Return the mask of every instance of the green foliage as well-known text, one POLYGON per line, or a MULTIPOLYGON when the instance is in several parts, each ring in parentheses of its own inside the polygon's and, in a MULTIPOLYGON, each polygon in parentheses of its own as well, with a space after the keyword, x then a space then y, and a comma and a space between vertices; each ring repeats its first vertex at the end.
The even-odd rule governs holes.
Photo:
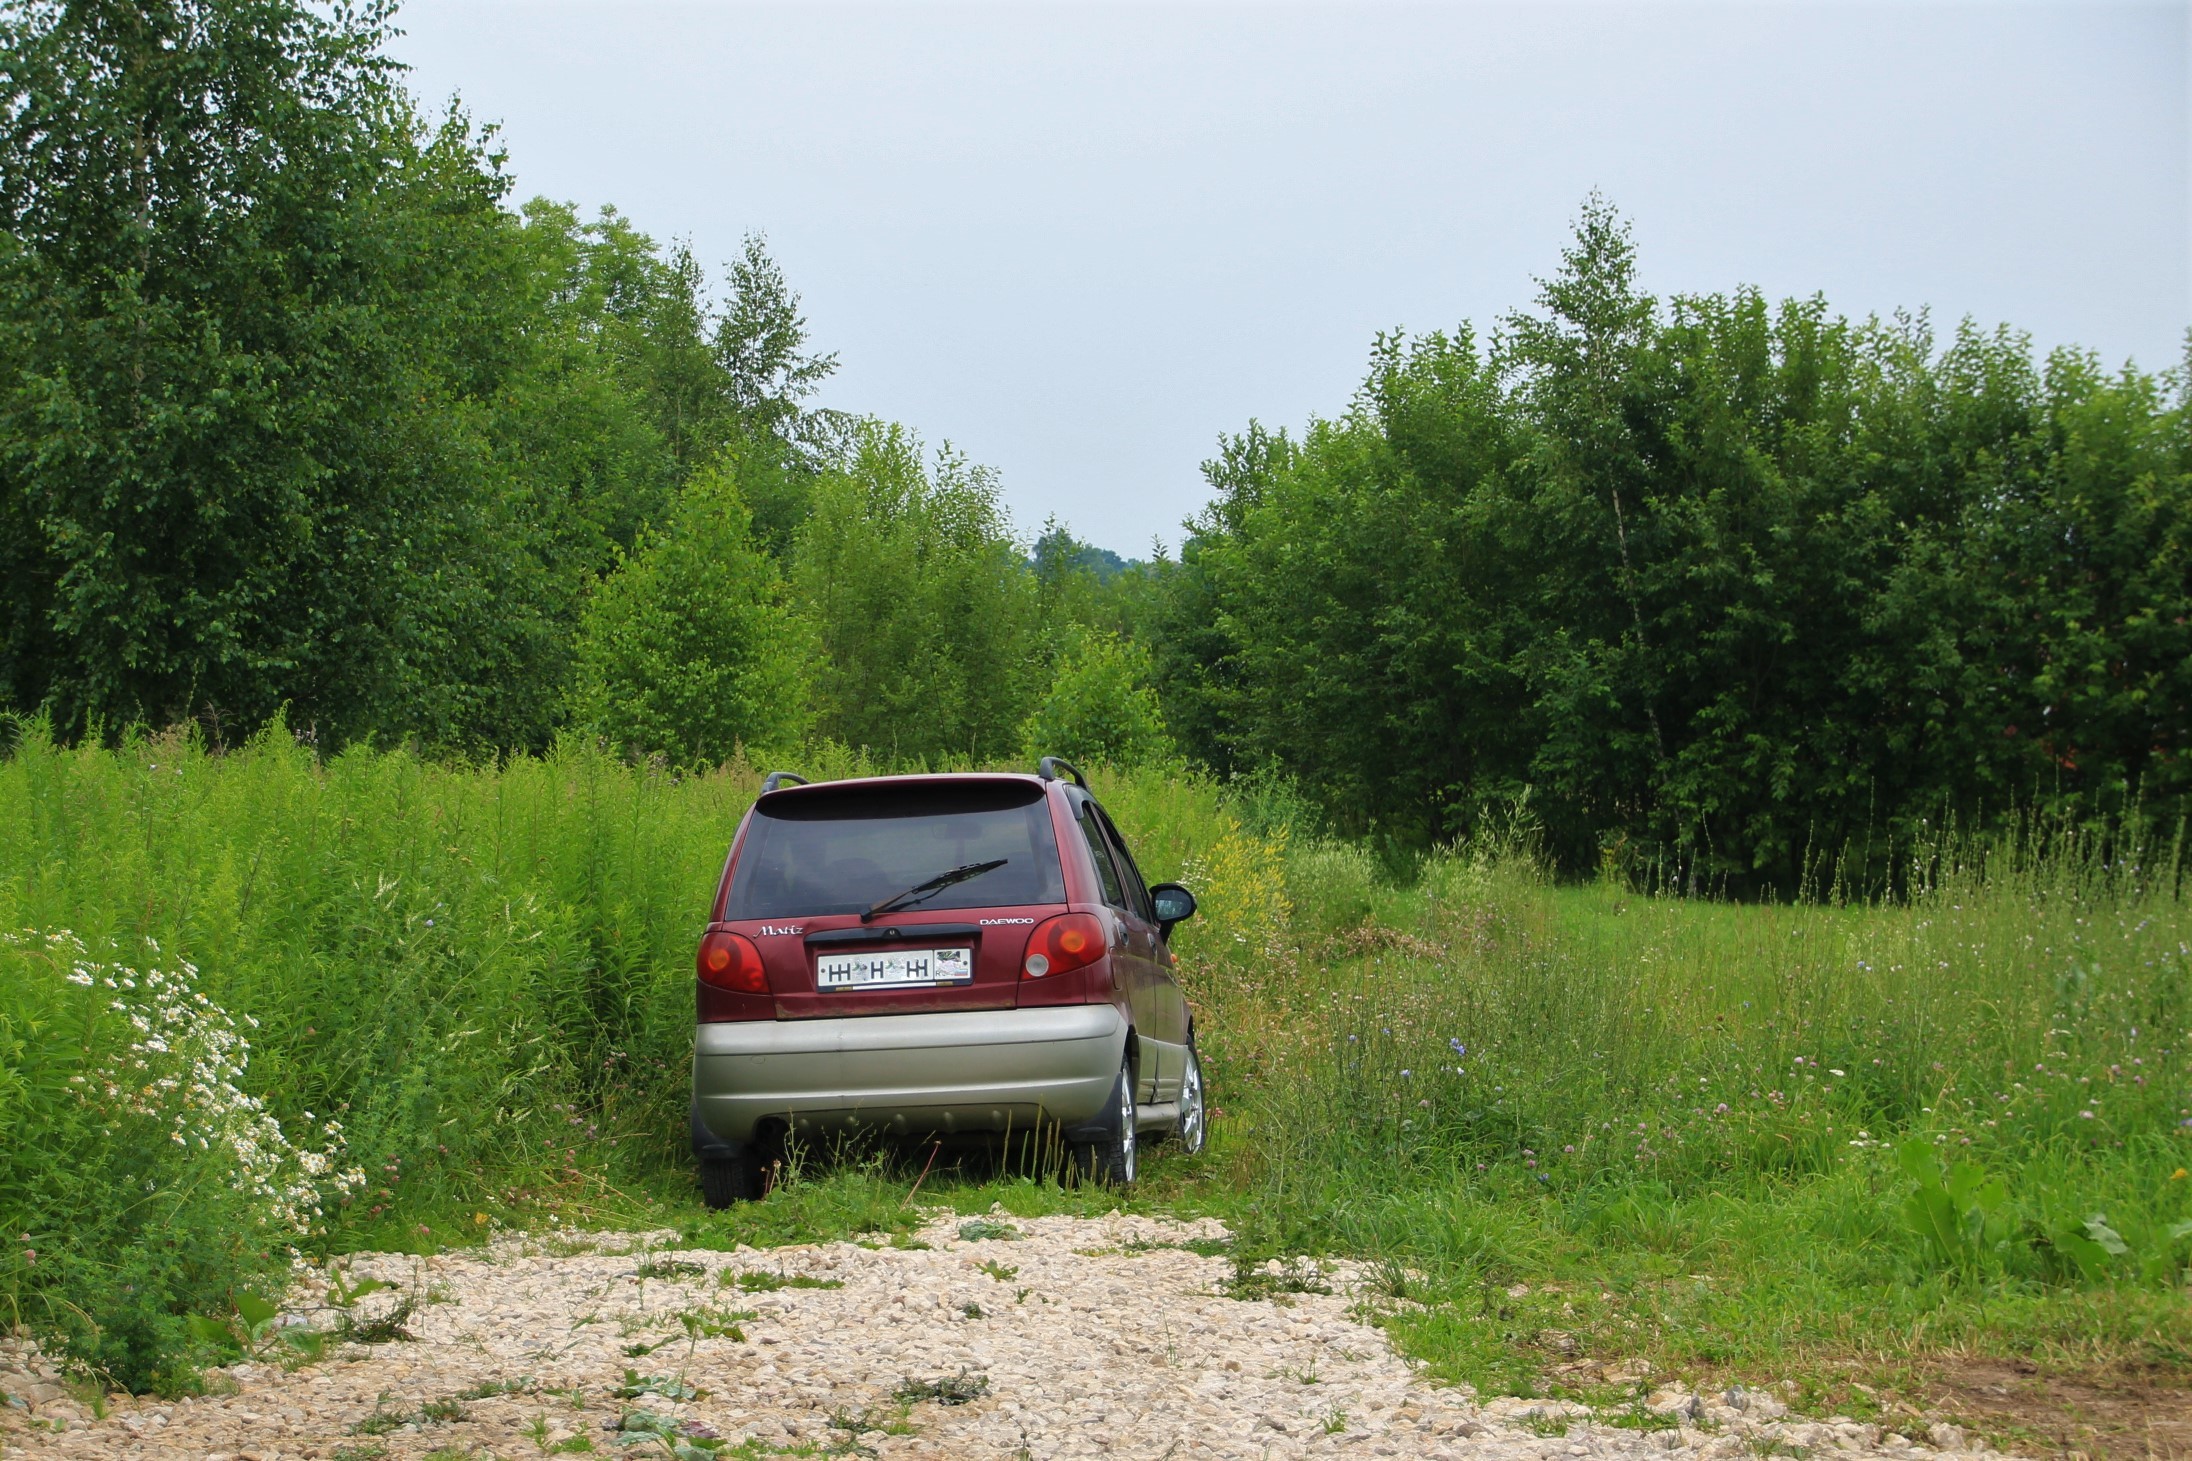
POLYGON ((359 1300, 389 1287, 385 1282, 369 1277, 352 1280, 339 1270, 332 1275, 326 1299, 329 1306, 343 1312, 353 1309, 359 1300))
POLYGON ((60 1336, 74 1353, 131 1384, 186 1388, 203 1347, 188 1316, 224 1319, 239 1293, 279 1291, 289 1248, 414 1247, 473 1222, 477 1210, 559 1211, 603 1200, 602 1189, 557 1175, 576 1168, 638 1172, 683 1143, 662 1112, 684 1110, 693 922, 758 778, 742 769, 676 783, 585 750, 479 770, 435 768, 407 755, 355 751, 322 764, 281 731, 220 757, 182 738, 65 751, 32 729, 0 765, 0 929, 77 929, 94 949, 159 946, 161 969, 184 957, 200 969, 192 982, 250 1041, 248 1073, 235 1080, 302 1148, 317 1118, 339 1117, 351 1163, 371 1179, 326 1202, 323 1234, 269 1222, 265 1201, 237 1179, 241 1148, 199 1113, 171 1140, 178 1111, 133 1109, 98 1080, 145 1038, 109 1002, 150 997, 73 980, 70 958, 44 944, 0 946, 0 1313, 60 1336))
POLYGON ((1921 1136, 1911 1136, 1895 1149, 1900 1166, 1916 1186, 1902 1205, 1905 1222, 1939 1264, 1967 1274, 1977 1273, 1983 1265, 2006 1257, 2015 1232, 2013 1211, 2007 1210, 2008 1186, 1999 1176, 1989 1178, 1975 1162, 1957 1162, 1944 1171, 1933 1143, 1921 1136))
POLYGON ((690 247, 662 247, 619 215, 539 200, 511 210, 501 154, 461 113, 425 120, 399 85, 383 6, 316 8, 294 0, 183 0, 138 14, 20 1, 0 8, 0 51, 17 98, 0 140, 0 706, 46 715, 64 739, 195 720, 221 745, 282 719, 325 748, 401 740, 456 753, 546 749, 566 725, 683 766, 818 735, 896 767, 1045 750, 1132 763, 1184 753, 1216 773, 1312 787, 1320 830, 1369 835, 1385 859, 1526 822, 1557 869, 1744 892, 1894 885, 1933 831, 2040 813, 2084 826, 2184 816, 2192 790, 2192 419, 2185 384, 1965 325, 1941 342, 1918 320, 1847 322, 1815 298, 1770 305, 1757 291, 1657 300, 1640 290, 1627 226, 1596 196, 1533 309, 1508 317, 1488 350, 1472 331, 1380 337, 1355 402, 1296 439, 1251 424, 1204 467, 1214 494, 1177 558, 1128 563, 1049 523, 1029 551, 1013 537, 991 475, 903 429, 811 407, 836 358, 810 348, 797 294, 755 235, 712 283, 690 247), (732 589, 703 594, 710 554, 732 589))
POLYGON ((495 287, 511 230, 497 203, 506 184, 459 117, 435 131, 417 122, 393 82, 380 9, 320 11, 262 0, 193 0, 145 10, 12 4, 0 18, 14 105, 0 134, 0 336, 0 573, 9 584, 0 636, 0 683, 15 706, 50 705, 61 724, 169 720, 211 708, 221 719, 255 725, 286 701, 333 728, 416 720, 437 682, 478 683, 485 658, 521 653, 530 578, 504 555, 493 473, 473 428, 477 403, 508 380, 514 326, 495 287), (466 619, 493 584, 511 627, 466 619))
MULTIPOLYGON (((0 929, 78 929, 93 948, 160 948, 159 968, 197 967, 194 983, 251 1044, 240 1088, 302 1148, 325 1149, 330 1115, 363 1181, 324 1196, 323 1232, 271 1221, 265 1200, 237 1184, 238 1146, 170 1139, 176 1112, 115 1110, 97 1077, 142 1037, 109 1002, 140 995, 79 982, 67 947, 0 942, 0 1315, 24 1321, 130 1385, 189 1388, 197 1361, 238 1348, 239 1295, 278 1293, 293 1244, 312 1257, 358 1248, 422 1250, 480 1231, 487 1210, 512 1223, 613 1213, 691 1187, 683 1133, 691 1028, 691 943, 728 843, 760 780, 745 763, 678 777, 572 742, 551 755, 454 766, 358 747, 324 761, 277 726, 245 746, 216 754, 189 735, 63 748, 33 725, 0 762, 0 929)), ((694 1242, 780 1242, 795 1234, 902 1233, 920 1219, 900 1184, 875 1167, 793 1175, 768 1202, 704 1219, 694 1242)), ((1153 876, 1175 876, 1230 832, 1211 787, 1154 774, 1098 776, 1153 876)), ((369 1307, 377 1283, 335 1274, 325 1290, 345 1339, 379 1343, 406 1337, 417 1297, 369 1307)), ((1223 894, 1182 943, 1231 933, 1223 894)), ((842 756, 817 773, 867 769, 842 756)))
MULTIPOLYGON (((1706 1366, 1786 1351, 1795 1328, 1850 1346, 2063 1333, 2100 1343, 2192 1346, 2177 1303, 2188 1244, 2185 930, 2175 861, 2142 839, 2192 797, 2192 416, 2185 385, 1998 333, 1835 318, 1821 301, 1641 294, 1626 228, 1594 198, 1558 271, 1487 350, 1472 332, 1381 338, 1351 409, 1295 438, 1252 424, 1205 466, 1215 496, 1177 558, 1125 564, 1050 524, 1028 553, 986 472, 900 428, 808 407, 835 358, 810 351, 797 297, 755 236, 713 288, 692 251, 546 200, 511 211, 500 154, 462 115, 424 121, 395 82, 383 8, 198 0, 135 9, 0 2, 0 51, 15 99, 0 127, 0 706, 47 715, 0 760, 0 930, 74 930, 84 943, 0 942, 0 1318, 25 1322, 125 1384, 189 1389, 198 1361, 269 1346, 292 1251, 434 1246, 500 1215, 583 1216, 680 1199, 693 922, 757 780, 741 749, 790 754, 820 773, 1058 753, 1085 759, 1152 876, 1190 880, 1203 910, 1179 935, 1222 1117, 1185 1190, 1234 1217, 1244 1293, 1309 1281, 1279 1250, 1336 1247, 1381 1257, 1423 1304, 1392 1322, 1448 1372, 1503 1387, 1536 1384, 1529 1336, 1549 1324, 1706 1366), (151 1052, 107 970, 173 971, 187 958, 222 1026, 151 1052), (225 1029, 251 1044, 214 1119, 149 1096, 225 1029), (1730 908, 1631 888, 1823 892, 1814 905, 1730 908), (361 1182, 294 1186, 306 1153, 357 1163, 361 1182), (440 764, 372 744, 515 754, 440 764), (1579 1278, 1556 1309, 1514 1278, 1579 1278), (2023 829, 2027 842, 1962 840, 1945 829, 2023 829), (1171 771, 1174 742, 1214 774, 1171 771)), ((687 1225, 701 1245, 909 1231, 908 1187, 883 1161, 791 1174, 764 1202, 687 1225)), ((340 1275, 329 1292, 346 1339, 403 1339, 416 1294, 368 1318, 340 1275)), ((630 1434, 682 1455, 720 1448, 635 1415, 630 1434)), ((1012 1212, 1110 1200, 1005 1184, 1012 1212)))
MULTIPOLYGON (((1679 1363, 1786 1363, 1795 1341, 1850 1350, 2060 1334, 2120 1348, 2187 1338, 2170 1308, 2192 1240, 2185 1144, 2186 923, 2169 858, 2064 842, 2051 849, 1941 844, 1912 903, 1742 907, 1552 883, 1524 857, 1486 845, 1429 858, 1399 887, 1362 848, 1255 826, 1211 782, 1163 770, 1105 770, 1095 783, 1154 877, 1186 877, 1205 904, 1178 941, 1219 1115, 1206 1158, 1151 1156, 1149 1200, 1226 1215, 1239 1271, 1283 1285, 1306 1271, 1268 1258, 1334 1249, 1385 1261, 1415 1301, 1393 1325, 1442 1371, 1485 1384, 1536 1384, 1545 1327, 1679 1363), (1896 1148, 1913 1136, 1930 1161, 1924 1203, 1896 1148), (1552 1277, 1565 1289, 1542 1302, 1505 1291, 1552 1277)), ((759 777, 745 765, 679 778, 582 747, 462 768, 360 749, 323 761, 279 734, 218 756, 183 737, 63 750, 33 729, 0 766, 0 927, 70 927, 133 950, 147 937, 201 968, 198 983, 250 1038, 248 1089, 291 1134, 334 1112, 365 1185, 332 1200, 304 1252, 432 1247, 493 1209, 507 1223, 620 1215, 707 1249, 906 1234, 923 1216, 907 1199, 922 1164, 800 1154, 767 1200, 714 1214, 696 1208, 682 1139, 694 921, 759 777)), ((138 1034, 48 954, 11 945, 0 962, 0 1309, 133 1383, 188 1388, 194 1363, 255 1343, 240 1296, 276 1292, 288 1244, 210 1150, 175 1144, 155 1117, 116 1125, 70 1081, 122 1053, 138 1034)), ((936 1170, 919 1190, 991 1230, 994 1212, 1105 1211, 1117 1198, 1012 1178, 986 1185, 936 1170)), ((337 1274, 327 1287, 348 1339, 400 1339, 415 1296, 363 1312, 369 1285, 337 1274)))
POLYGON ((1601 885, 1560 888, 1524 857, 1481 849, 1427 860, 1408 889, 1373 887, 1373 920, 1338 936, 1360 908, 1357 878, 1297 873, 1324 851, 1286 852, 1296 957, 1189 964, 1204 1060, 1224 1112, 1213 1147, 1242 1272, 1286 1254, 1337 1252, 1404 1270, 1407 1304, 1387 1317, 1398 1341, 1441 1374, 1502 1392, 1540 1395, 1552 1380, 1539 1334, 1558 1328, 1595 1358, 1638 1355, 1658 1370, 1779 1377, 1879 1354, 1883 1368, 1948 1347, 2003 1354, 2058 1348, 2140 1362, 2167 1358, 2192 1341, 2179 1294, 2192 1235, 2191 1127, 2185 911, 2170 855, 2068 840, 2039 855, 2012 845, 1938 844, 1932 884, 1905 903, 1728 906, 1601 885))
POLYGON ((1127 561, 1117 554, 1078 540, 1053 516, 1036 539, 1029 561, 1036 583, 1042 622, 1055 630, 1070 626, 1107 632, 1143 644, 1160 637, 1158 618, 1173 565, 1165 558, 1161 544, 1155 546, 1150 561, 1127 561))
MULTIPOLYGON (((1917 1133, 1905 1178, 1945 1151, 1952 1170, 1933 1170, 1912 1217, 1946 1255, 1976 1254, 2002 1236, 2015 1192, 2027 1216, 2050 1230, 2100 1209, 2127 1217, 2135 1210, 2067 1173, 2080 1165, 2157 1164, 2184 1133, 2188 1017, 2183 913, 2169 868, 2118 880, 2101 849, 2073 847, 2031 864, 2006 849, 1967 858, 1911 906, 1744 908, 1634 895, 1616 886, 1555 890, 1513 861, 1445 859, 1422 870, 1415 904, 1388 905, 1357 943, 1374 962, 1340 977, 1297 980, 1271 1012, 1251 1000, 1242 1014, 1309 1032, 1317 1076, 1286 1084, 1286 1105, 1268 1114, 1303 1170, 1341 1174, 1367 1163, 1363 1191, 1390 1186, 1384 1163, 1423 1173, 1494 1168, 1558 1195, 1646 1180, 1689 1195, 1748 1178, 1886 1171, 1894 1144, 1917 1133), (2083 971, 2069 993, 2064 966, 2083 971)), ((2137 1200, 2146 1203, 2192 1194, 2165 1182, 2137 1200)), ((1213 1063, 1229 1020, 1213 1009, 1213 1063)), ((1297 927, 1325 921, 1296 907, 1297 927)))
POLYGON ((625 1368, 623 1383, 612 1392, 622 1398, 657 1397, 675 1402, 689 1401, 705 1394, 677 1377, 643 1376, 633 1369, 625 1368))
POLYGON ((362 1319, 348 1310, 339 1314, 334 1334, 342 1342, 370 1345, 415 1340, 416 1336, 409 1331, 409 1322, 417 1316, 418 1300, 416 1295, 406 1294, 383 1311, 362 1319))
POLYGON ((820 1278, 806 1274, 788 1274, 753 1271, 736 1272, 725 1269, 721 1280, 724 1286, 735 1286, 747 1292, 777 1291, 785 1288, 798 1289, 834 1289, 843 1287, 843 1280, 820 1278))
POLYGON ((1274 768, 1300 776, 1342 828, 1421 846, 1504 823, 1525 806, 1562 871, 1592 871, 1609 857, 1625 872, 1701 887, 1796 889, 1840 875, 1876 887, 1946 819, 1995 827, 2022 808, 2102 824, 2136 805, 2170 823, 2186 810, 2192 659, 2192 422, 2177 378, 2103 372, 2090 356, 2059 350, 2036 368, 2026 338, 1964 326, 1939 346, 1920 321, 1842 321, 1815 298, 1772 307, 1754 291, 1656 301, 1636 289, 1633 245, 1612 210, 1594 199, 1559 270, 1489 354, 1469 334, 1381 338, 1355 403, 1296 442, 1252 426, 1205 468, 1218 498, 1197 522, 1152 622, 1165 715, 1190 752, 1221 771, 1274 768))
MULTIPOLYGON (((247 1291, 235 1294, 233 1318, 226 1321, 210 1316, 190 1313, 185 1320, 193 1337, 224 1358, 238 1354, 257 1356, 265 1354, 282 1335, 280 1310, 277 1303, 247 1291)), ((292 1353, 316 1353, 324 1346, 325 1336, 317 1334, 296 1334, 292 1353)))
POLYGON ((988 1393, 990 1382, 988 1377, 963 1370, 953 1375, 922 1379, 908 1378, 893 1391, 893 1398, 902 1404, 912 1404, 932 1400, 946 1406, 966 1404, 988 1393))
POLYGON ((958 1224, 958 1235, 962 1241, 1017 1240, 1022 1236, 1021 1232, 1012 1224, 985 1218, 972 1218, 958 1224))
POLYGON ((845 459, 815 479, 811 511, 796 539, 791 575, 821 652, 815 668, 818 733, 847 745, 866 747, 893 762, 1004 756, 1018 749, 1020 725, 1043 661, 1034 582, 1008 529, 993 476, 945 449, 925 464, 920 440, 900 427, 868 422, 859 425, 845 459))
POLYGON ((1078 540, 1053 516, 1036 540, 1031 559, 1039 578, 1049 585, 1061 585, 1084 576, 1100 587, 1114 580, 1134 566, 1114 552, 1078 540))
POLYGON ((1284 864, 1286 895, 1291 908, 1293 933, 1305 944, 1363 926, 1372 918, 1379 899, 1379 875, 1374 859, 1362 845, 1335 841, 1304 841, 1290 846, 1284 864))
POLYGON ((2074 1226, 2065 1226, 2050 1236, 2054 1247, 2072 1260, 2081 1275, 2089 1281, 2102 1281, 2107 1277, 2113 1260, 2128 1256, 2130 1250, 2119 1234, 2109 1227, 2104 1214, 2096 1213, 2074 1226))
POLYGON ((341 1126, 294 1114, 284 1128, 249 1091, 253 1020, 237 1020, 199 989, 196 969, 146 942, 135 957, 105 956, 64 928, 0 937, 0 1133, 0 1223, 16 1236, 0 1266, 0 1289, 13 1313, 58 1332, 81 1359, 130 1384, 189 1389, 196 1353, 263 1349, 273 1334, 276 1310, 251 1289, 277 1289, 293 1245, 312 1241, 322 1231, 323 1203, 356 1189, 363 1173, 342 1169, 341 1126))
POLYGON ((798 313, 799 301, 758 235, 747 235, 739 258, 730 268, 731 297, 716 323, 713 341, 715 360, 742 431, 812 451, 830 449, 852 424, 836 412, 805 412, 800 405, 835 369, 835 356, 807 354, 806 322, 798 313))
POLYGON ((572 209, 540 200, 513 214, 499 152, 459 114, 423 121, 398 83, 384 5, 313 7, 287 0, 186 0, 138 12, 18 3, 0 9, 0 50, 17 104, 0 127, 0 578, 0 705, 46 711, 64 734, 198 718, 217 739, 239 741, 282 711, 330 748, 376 734, 464 750, 548 745, 588 590, 670 505, 686 478, 738 447, 738 477, 771 545, 784 547, 805 507, 803 481, 842 426, 801 406, 834 363, 807 351, 796 298, 756 237, 730 269, 720 305, 689 250, 663 250, 611 211, 583 225, 572 209))
POLYGON ((1078 763, 1135 766, 1167 761, 1176 756, 1153 688, 1149 654, 1143 646, 1104 630, 1085 630, 1074 634, 1059 659, 1051 689, 1021 727, 1022 753, 1031 760, 1046 754, 1062 755, 1078 763))
POLYGON ((702 473, 682 491, 669 522, 598 587, 585 613, 575 651, 569 722, 628 754, 660 756, 677 766, 714 765, 729 760, 740 747, 780 751, 797 745, 807 725, 809 639, 788 603, 775 562, 751 544, 749 515, 727 470, 702 473))

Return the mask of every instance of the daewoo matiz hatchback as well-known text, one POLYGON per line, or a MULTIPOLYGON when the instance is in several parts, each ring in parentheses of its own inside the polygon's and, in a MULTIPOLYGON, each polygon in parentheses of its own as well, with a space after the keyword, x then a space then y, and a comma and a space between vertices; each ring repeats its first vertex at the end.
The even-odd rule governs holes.
POLYGON ((1196 1152, 1205 1138, 1204 1088, 1189 1009, 1176 980, 1167 937, 1196 905, 1180 884, 1146 885, 1122 838, 1072 767, 1047 757, 1036 775, 964 774, 870 778, 813 784, 776 772, 738 829, 699 949, 691 1131, 705 1200, 717 1207, 760 1194, 763 1155, 788 1135, 867 1129, 914 1136, 1022 1132, 1056 1135, 1086 1178, 1121 1185, 1134 1180, 1140 1140, 1166 1134, 1196 1152))

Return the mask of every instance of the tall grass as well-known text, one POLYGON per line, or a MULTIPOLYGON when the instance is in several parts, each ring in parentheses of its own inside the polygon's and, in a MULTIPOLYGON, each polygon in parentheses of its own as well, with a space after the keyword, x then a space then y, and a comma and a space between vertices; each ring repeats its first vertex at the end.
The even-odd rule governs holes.
MULTIPOLYGON (((759 789, 753 767, 678 778, 580 747, 496 764, 438 765, 401 752, 354 750, 322 763, 277 727, 245 748, 215 756, 188 735, 133 738, 117 749, 59 747, 33 728, 0 763, 0 931, 28 931, 0 948, 0 1231, 0 1317, 57 1332, 125 1381, 175 1383, 187 1370, 188 1314, 223 1312, 238 1290, 271 1282, 293 1244, 332 1249, 442 1241, 452 1228, 682 1198, 690 1185, 684 1148, 693 947, 735 825, 759 789), (316 1232, 276 1232, 238 1192, 250 1182, 221 1143, 173 1151, 175 1123, 204 1116, 187 1067, 163 1093, 149 1070, 117 1086, 108 1073, 149 1059, 118 987, 81 983, 48 936, 65 931, 134 986, 192 964, 189 996, 232 1018, 251 1047, 239 1087, 291 1132, 332 1117, 342 1126, 340 1161, 365 1173, 363 1185, 329 1197, 316 1232)), ((1152 829, 1152 875, 1178 875, 1229 823, 1207 785, 1157 774, 1119 785, 1121 808, 1152 829)), ((861 756, 823 747, 809 771, 837 775, 869 769, 861 756)))
MULTIPOLYGON (((2110 861, 2073 841, 1936 855, 1906 902, 1742 907, 1547 882, 1514 848, 1443 853, 1399 880, 1363 848, 1317 838, 1282 784, 1227 790, 1173 769, 1095 778, 1153 879, 1186 879, 1204 904, 1179 941, 1220 1114, 1206 1159, 1154 1162, 1146 1201, 1193 1203, 1231 1216, 1251 1253, 1316 1248, 1380 1255, 1421 1306, 1398 1321, 1409 1344, 1457 1376, 1524 1387, 1543 1381, 1533 1324, 1709 1363, 1780 1362, 1795 1346, 1909 1346, 1946 1332, 1983 1343, 2186 1344, 2179 1312, 2192 1181, 2185 1180, 2191 935, 2171 857, 2110 861), (2011 1195, 1952 1253, 1911 1226, 1908 1142, 2003 1178, 2011 1195), (1486 1297, 1550 1278, 1561 1299, 1486 1297), (2095 1218, 2126 1250, 2091 1262, 2095 1218)), ((293 1251, 442 1244, 493 1223, 610 1214, 694 1217, 684 1139, 692 946, 732 831, 759 787, 754 767, 681 778, 584 750, 466 766, 362 749, 322 762, 279 731, 215 756, 187 737, 138 737, 113 750, 59 747, 32 731, 0 765, 0 1061, 0 1320, 29 1323, 129 1383, 189 1384, 195 1315, 278 1280, 293 1251), (273 1145, 291 1182, 324 1151, 317 1219, 281 1221, 250 1164, 273 1145), (152 1054, 145 1012, 155 970, 190 1032, 152 1054), (193 1096, 191 1068, 228 1070, 193 1096)), ((809 1183, 740 1220, 754 1234, 801 1230, 828 1206, 809 1183)), ((866 1164, 842 1179, 869 1217, 894 1203, 888 1170, 866 1164)), ((859 755, 823 748, 805 769, 825 775, 867 769, 859 755)))
MULTIPOLYGON (((756 787, 748 772, 677 782, 582 752, 484 767, 437 767, 402 754, 351 752, 324 764, 279 733, 222 757, 179 737, 134 740, 117 751, 60 748, 32 733, 0 767, 0 929, 66 930, 133 968, 184 958, 198 966, 197 990, 215 1006, 252 1021, 251 1089, 287 1127, 333 1114, 367 1183, 328 1211, 320 1244, 389 1241, 422 1224, 611 1187, 674 1146, 689 1025, 688 947, 731 830, 756 787)), ((172 1244, 153 1223, 101 1237, 95 1215, 157 1203, 122 1152, 109 1179, 56 1188, 30 1179, 59 1166, 85 1116, 66 1097, 69 1081, 112 1060, 133 1034, 93 988, 61 1045, 51 1008, 64 972, 20 949, 0 956, 0 1034, 13 1035, 12 1082, 0 1083, 0 1126, 11 1156, 0 1216, 23 1250, 45 1249, 47 1265, 0 1260, 0 1305, 41 1327, 59 1327, 127 1380, 151 1379, 156 1347, 176 1348, 184 1313, 222 1311, 238 1286, 263 1282, 284 1252, 216 1215, 217 1232, 185 1235, 196 1255, 151 1284, 106 1282, 172 1244), (99 1338, 119 1328, 142 1333, 119 1353, 99 1338)))
POLYGON ((1336 929, 1298 918, 1299 956, 1261 969, 1217 972, 1204 991, 1222 1090, 1236 1093, 1232 1176, 1266 1245, 1372 1251, 1414 1270, 1442 1302, 1403 1325, 1468 1378, 1524 1384, 1544 1366, 1499 1337, 1528 1336, 1532 1321, 1453 1327, 1454 1304, 1531 1275, 1566 1272, 1574 1291, 1534 1321, 1633 1349, 1641 1324, 1668 1353, 1695 1360, 1785 1358, 1792 1343, 1891 1348, 1917 1334, 2024 1342, 2082 1309, 2079 1290, 2110 1289, 2120 1301, 2067 1325, 2080 1336, 2177 1349, 2191 1336, 2170 1290, 2184 1282, 2192 1162, 2192 937, 2173 853, 2112 863, 2076 839, 1942 850, 1907 902, 1731 906, 1601 886, 1551 887, 1515 854, 1434 858, 1410 893, 1365 884, 1347 849, 1327 849, 1313 866, 1373 921, 1336 929), (1962 1163, 2001 1180, 2009 1196, 1988 1215, 1958 1209, 1957 1231, 1936 1242, 1909 1208, 1919 1171, 1933 1182, 1962 1163), (1699 1271, 1720 1279, 1644 1306, 1612 1303, 1610 1290, 1699 1271))

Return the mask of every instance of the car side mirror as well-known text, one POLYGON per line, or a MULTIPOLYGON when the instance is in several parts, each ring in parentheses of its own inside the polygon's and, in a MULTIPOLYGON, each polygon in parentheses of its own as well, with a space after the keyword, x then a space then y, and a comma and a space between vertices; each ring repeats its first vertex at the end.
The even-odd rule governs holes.
POLYGON ((1168 936, 1173 926, 1192 916, 1197 908, 1196 897, 1185 887, 1177 883, 1162 883, 1149 889, 1157 921, 1168 936))

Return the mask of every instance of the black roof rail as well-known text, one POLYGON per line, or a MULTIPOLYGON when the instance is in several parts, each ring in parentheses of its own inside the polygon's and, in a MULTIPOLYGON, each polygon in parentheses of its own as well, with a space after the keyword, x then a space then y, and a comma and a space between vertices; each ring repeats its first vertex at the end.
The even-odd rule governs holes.
POLYGON ((777 790, 785 784, 802 785, 810 784, 807 778, 788 771, 772 771, 766 775, 761 787, 761 794, 765 795, 777 790))
POLYGON ((1087 783, 1077 768, 1062 758, 1054 756, 1045 756, 1040 759, 1037 770, 1038 776, 1045 781, 1055 781, 1060 779, 1059 774, 1061 770, 1071 775, 1073 782, 1083 790, 1087 790, 1087 783))

